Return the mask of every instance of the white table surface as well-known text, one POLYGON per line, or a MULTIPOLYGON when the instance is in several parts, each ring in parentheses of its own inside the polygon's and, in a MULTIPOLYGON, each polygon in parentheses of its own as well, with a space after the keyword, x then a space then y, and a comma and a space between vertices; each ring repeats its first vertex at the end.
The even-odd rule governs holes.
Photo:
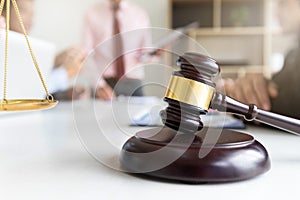
MULTIPOLYGON (((224 184, 211 184, 193 185, 150 180, 130 175, 110 168, 100 163, 89 154, 79 138, 80 131, 97 132, 99 127, 93 125, 94 121, 90 119, 87 109, 92 108, 88 102, 75 102, 73 111, 71 103, 61 103, 54 109, 46 111, 29 112, 18 114, 6 114, 0 113, 0 199, 6 200, 15 199, 28 199, 32 200, 39 199, 70 199, 74 200, 81 199, 140 199, 144 200, 163 199, 186 199, 190 198, 203 199, 300 199, 300 141, 300 137, 287 133, 264 128, 249 127, 244 131, 253 135, 266 147, 271 158, 271 170, 265 174, 256 178, 244 181, 224 184), (83 123, 84 127, 79 128, 83 123)), ((121 120, 119 128, 133 134, 138 130, 144 129, 139 127, 129 127, 125 117, 121 119, 124 114, 122 109, 123 103, 113 103, 113 109, 110 102, 97 102, 93 112, 99 121, 103 122, 102 128, 106 131, 115 131, 111 123, 115 122, 105 119, 111 117, 111 110, 113 110, 114 119, 121 120)), ((119 139, 115 148, 120 150, 122 143, 129 137, 126 133, 123 139, 119 139)), ((128 110, 135 110, 134 106, 128 110)), ((115 157, 119 155, 114 151, 115 157)), ((140 104, 136 109, 141 109, 140 104)))

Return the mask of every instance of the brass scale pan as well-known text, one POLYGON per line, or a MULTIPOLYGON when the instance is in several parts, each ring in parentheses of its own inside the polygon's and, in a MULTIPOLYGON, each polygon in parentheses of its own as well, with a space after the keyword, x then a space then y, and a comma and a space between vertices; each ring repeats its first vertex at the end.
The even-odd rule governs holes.
POLYGON ((29 38, 28 38, 22 18, 20 14, 18 6, 15 0, 2 0, 0 6, 0 16, 2 13, 4 5, 6 5, 6 31, 5 50, 5 54, 4 77, 4 83, 3 98, 0 102, 0 111, 19 111, 36 110, 49 109, 55 107, 58 103, 51 94, 49 94, 48 90, 37 62, 36 58, 33 53, 33 51, 29 42, 29 38), (19 23, 21 27, 27 43, 28 48, 34 64, 39 75, 39 77, 43 85, 45 91, 47 95, 45 99, 7 99, 6 96, 7 91, 6 90, 7 71, 8 65, 8 43, 10 15, 10 3, 12 3, 15 11, 17 15, 19 23))
POLYGON ((49 109, 54 107, 57 105, 58 101, 54 100, 48 101, 50 100, 44 99, 46 100, 34 99, 15 99, 11 100, 2 100, 0 104, 0 111, 21 111, 38 110, 49 109))

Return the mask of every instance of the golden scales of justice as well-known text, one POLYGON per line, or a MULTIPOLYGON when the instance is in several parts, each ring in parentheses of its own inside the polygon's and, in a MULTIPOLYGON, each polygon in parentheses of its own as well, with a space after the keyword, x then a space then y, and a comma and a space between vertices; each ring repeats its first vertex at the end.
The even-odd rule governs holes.
POLYGON ((0 14, 1 16, 4 6, 5 1, 6 3, 6 33, 5 46, 4 75, 4 79, 3 98, 0 102, 0 111, 18 111, 35 110, 39 110, 52 108, 57 105, 58 101, 56 101, 52 95, 48 91, 46 84, 44 80, 36 58, 31 47, 27 33, 21 16, 19 10, 16 0, 2 0, 0 4, 0 14), (21 27, 26 40, 27 45, 35 67, 37 71, 42 84, 46 94, 46 99, 7 99, 7 84, 8 62, 8 41, 9 37, 10 7, 10 2, 12 2, 15 11, 18 18, 18 21, 21 27))

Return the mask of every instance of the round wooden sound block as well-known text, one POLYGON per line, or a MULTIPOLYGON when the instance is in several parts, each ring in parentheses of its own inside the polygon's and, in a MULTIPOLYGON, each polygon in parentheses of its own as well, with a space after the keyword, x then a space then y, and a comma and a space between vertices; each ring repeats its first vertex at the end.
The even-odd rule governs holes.
POLYGON ((130 138, 123 146, 120 159, 121 165, 131 173, 140 173, 155 177, 166 179, 195 183, 212 182, 227 182, 245 180, 262 174, 270 169, 270 162, 268 154, 264 147, 250 135, 230 130, 210 129, 204 128, 196 134, 184 133, 177 132, 168 128, 156 128, 139 132, 135 136, 130 138), (206 142, 207 137, 214 138, 218 138, 215 144, 206 142))

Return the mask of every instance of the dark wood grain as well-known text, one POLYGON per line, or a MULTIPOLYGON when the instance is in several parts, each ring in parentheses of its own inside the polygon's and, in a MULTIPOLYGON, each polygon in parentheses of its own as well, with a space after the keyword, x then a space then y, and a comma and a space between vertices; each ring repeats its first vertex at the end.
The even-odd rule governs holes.
MULTIPOLYGON (((137 135, 129 139, 123 146, 121 154, 121 163, 130 173, 142 173, 147 175, 161 178, 171 180, 181 181, 193 183, 218 182, 229 182, 249 179, 264 173, 270 169, 270 162, 268 154, 264 147, 257 141, 252 136, 234 131, 228 130, 223 130, 216 144, 207 144, 203 147, 203 140, 208 132, 208 128, 204 128, 195 135, 191 143, 188 142, 191 135, 190 133, 179 133, 167 127, 162 129, 155 129, 138 132, 137 135), (164 160, 179 152, 183 154, 180 157, 168 165, 153 171, 148 171, 148 167, 157 164, 164 163, 164 160), (169 148, 167 153, 158 155, 159 159, 149 159, 145 154, 155 152, 167 146, 169 148), (199 152, 201 148, 210 148, 211 150, 209 154, 203 158, 199 158, 199 152), (175 139, 171 145, 169 144, 175 139)), ((220 130, 216 129, 209 129, 209 134, 218 136, 220 130)))

